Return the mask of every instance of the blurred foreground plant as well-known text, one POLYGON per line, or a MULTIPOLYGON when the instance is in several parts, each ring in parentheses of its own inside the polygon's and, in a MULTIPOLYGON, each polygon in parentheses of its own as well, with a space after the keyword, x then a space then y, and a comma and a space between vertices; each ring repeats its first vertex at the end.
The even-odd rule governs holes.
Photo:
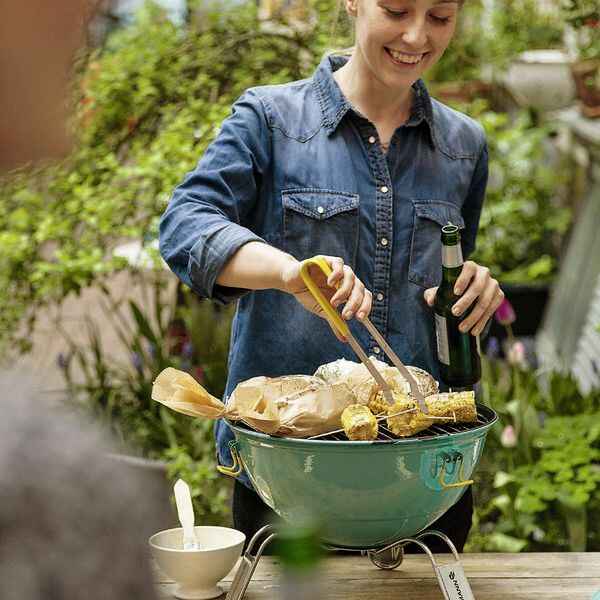
POLYGON ((227 522, 229 511, 227 500, 230 488, 229 482, 217 474, 212 421, 195 419, 169 410, 151 399, 152 384, 157 375, 168 366, 187 371, 215 394, 222 394, 224 388, 231 315, 231 310, 218 308, 207 302, 201 302, 188 293, 179 296, 185 304, 177 305, 172 286, 165 285, 165 274, 154 272, 141 278, 146 293, 144 302, 116 299, 108 288, 104 288, 102 325, 87 319, 87 340, 76 342, 59 321, 56 326, 68 342, 69 352, 58 359, 66 381, 69 402, 93 414, 121 440, 124 450, 167 462, 169 479, 183 478, 190 484, 197 516, 206 522, 222 524, 227 522), (119 340, 120 348, 106 347, 103 338, 108 329, 119 340))

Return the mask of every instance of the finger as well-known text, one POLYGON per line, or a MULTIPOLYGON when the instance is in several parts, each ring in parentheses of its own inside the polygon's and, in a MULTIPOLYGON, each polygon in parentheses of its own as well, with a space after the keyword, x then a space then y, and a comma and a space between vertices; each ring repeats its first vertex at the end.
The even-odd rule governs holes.
POLYGON ((484 291, 491 280, 490 271, 485 267, 478 266, 475 276, 470 279, 470 284, 459 300, 454 305, 451 312, 456 316, 462 315, 484 291))
POLYGON ((350 267, 346 265, 344 268, 344 273, 343 278, 336 292, 332 297, 330 302, 335 307, 339 306, 341 303, 345 302, 350 295, 354 286, 355 277, 354 273, 350 267))
POLYGON ((479 321, 490 307, 497 295, 499 290, 499 286, 496 280, 491 280, 480 296, 477 303, 469 315, 461 323, 459 327, 460 331, 464 333, 471 330, 474 325, 479 321))
POLYGON ((332 272, 327 278, 327 284, 331 287, 336 287, 336 283, 343 279, 344 275, 344 262, 342 258, 338 257, 325 256, 324 257, 331 268, 332 272))
POLYGON ((365 295, 364 293, 363 301, 357 312, 357 318, 362 321, 369 316, 371 311, 372 305, 372 294, 369 290, 365 290, 365 295))
POLYGON ((365 288, 361 281, 355 276, 353 288, 342 312, 343 317, 348 320, 352 319, 361 305, 364 298, 365 288))
POLYGON ((428 289, 424 291, 424 299, 428 306, 433 306, 435 299, 437 293, 438 287, 434 287, 428 289))
POLYGON ((472 334, 476 336, 481 334, 490 319, 498 308, 502 302, 504 298, 504 294, 501 289, 494 299, 482 317, 472 330, 472 334))
POLYGON ((466 261, 463 265, 461 273, 455 282, 454 291, 455 295, 460 295, 466 290, 469 285, 471 281, 477 274, 479 266, 476 262, 470 261, 466 261))

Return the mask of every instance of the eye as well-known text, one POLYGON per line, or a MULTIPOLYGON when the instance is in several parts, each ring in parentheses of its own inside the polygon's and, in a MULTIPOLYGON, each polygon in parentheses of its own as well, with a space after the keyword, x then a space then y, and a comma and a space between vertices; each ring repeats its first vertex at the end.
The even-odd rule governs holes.
POLYGON ((393 18, 399 18, 404 16, 408 13, 405 11, 394 11, 386 7, 385 6, 385 10, 387 14, 393 18))
POLYGON ((434 15, 430 15, 430 18, 437 24, 441 24, 441 25, 449 23, 451 21, 451 17, 443 17, 434 15))

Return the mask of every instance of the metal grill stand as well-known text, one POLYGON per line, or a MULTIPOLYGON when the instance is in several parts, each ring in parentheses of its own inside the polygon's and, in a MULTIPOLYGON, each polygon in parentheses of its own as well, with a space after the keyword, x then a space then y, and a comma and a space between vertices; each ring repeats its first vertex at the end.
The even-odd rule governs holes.
MULTIPOLYGON (((372 563, 380 569, 389 570, 395 569, 403 562, 404 552, 404 547, 412 543, 416 544, 426 553, 429 558, 437 578, 439 586, 446 600, 475 600, 469 583, 466 577, 457 551, 451 540, 442 532, 431 530, 417 535, 413 538, 406 538, 395 542, 381 549, 360 551, 368 556, 372 563), (422 539, 428 536, 434 536, 444 541, 453 555, 454 561, 447 564, 438 564, 432 552, 422 539)), ((242 600, 258 563, 266 547, 278 535, 273 525, 266 525, 253 536, 245 552, 225 600, 242 600)))

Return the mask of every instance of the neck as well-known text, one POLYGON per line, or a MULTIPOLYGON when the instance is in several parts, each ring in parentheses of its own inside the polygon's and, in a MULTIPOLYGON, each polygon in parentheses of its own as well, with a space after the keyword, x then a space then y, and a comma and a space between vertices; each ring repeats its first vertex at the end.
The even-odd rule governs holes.
POLYGON ((333 76, 347 100, 366 117, 373 122, 396 120, 403 123, 409 118, 412 106, 413 92, 411 87, 401 89, 391 88, 376 78, 361 58, 360 51, 356 49, 347 63, 335 72, 333 76))

